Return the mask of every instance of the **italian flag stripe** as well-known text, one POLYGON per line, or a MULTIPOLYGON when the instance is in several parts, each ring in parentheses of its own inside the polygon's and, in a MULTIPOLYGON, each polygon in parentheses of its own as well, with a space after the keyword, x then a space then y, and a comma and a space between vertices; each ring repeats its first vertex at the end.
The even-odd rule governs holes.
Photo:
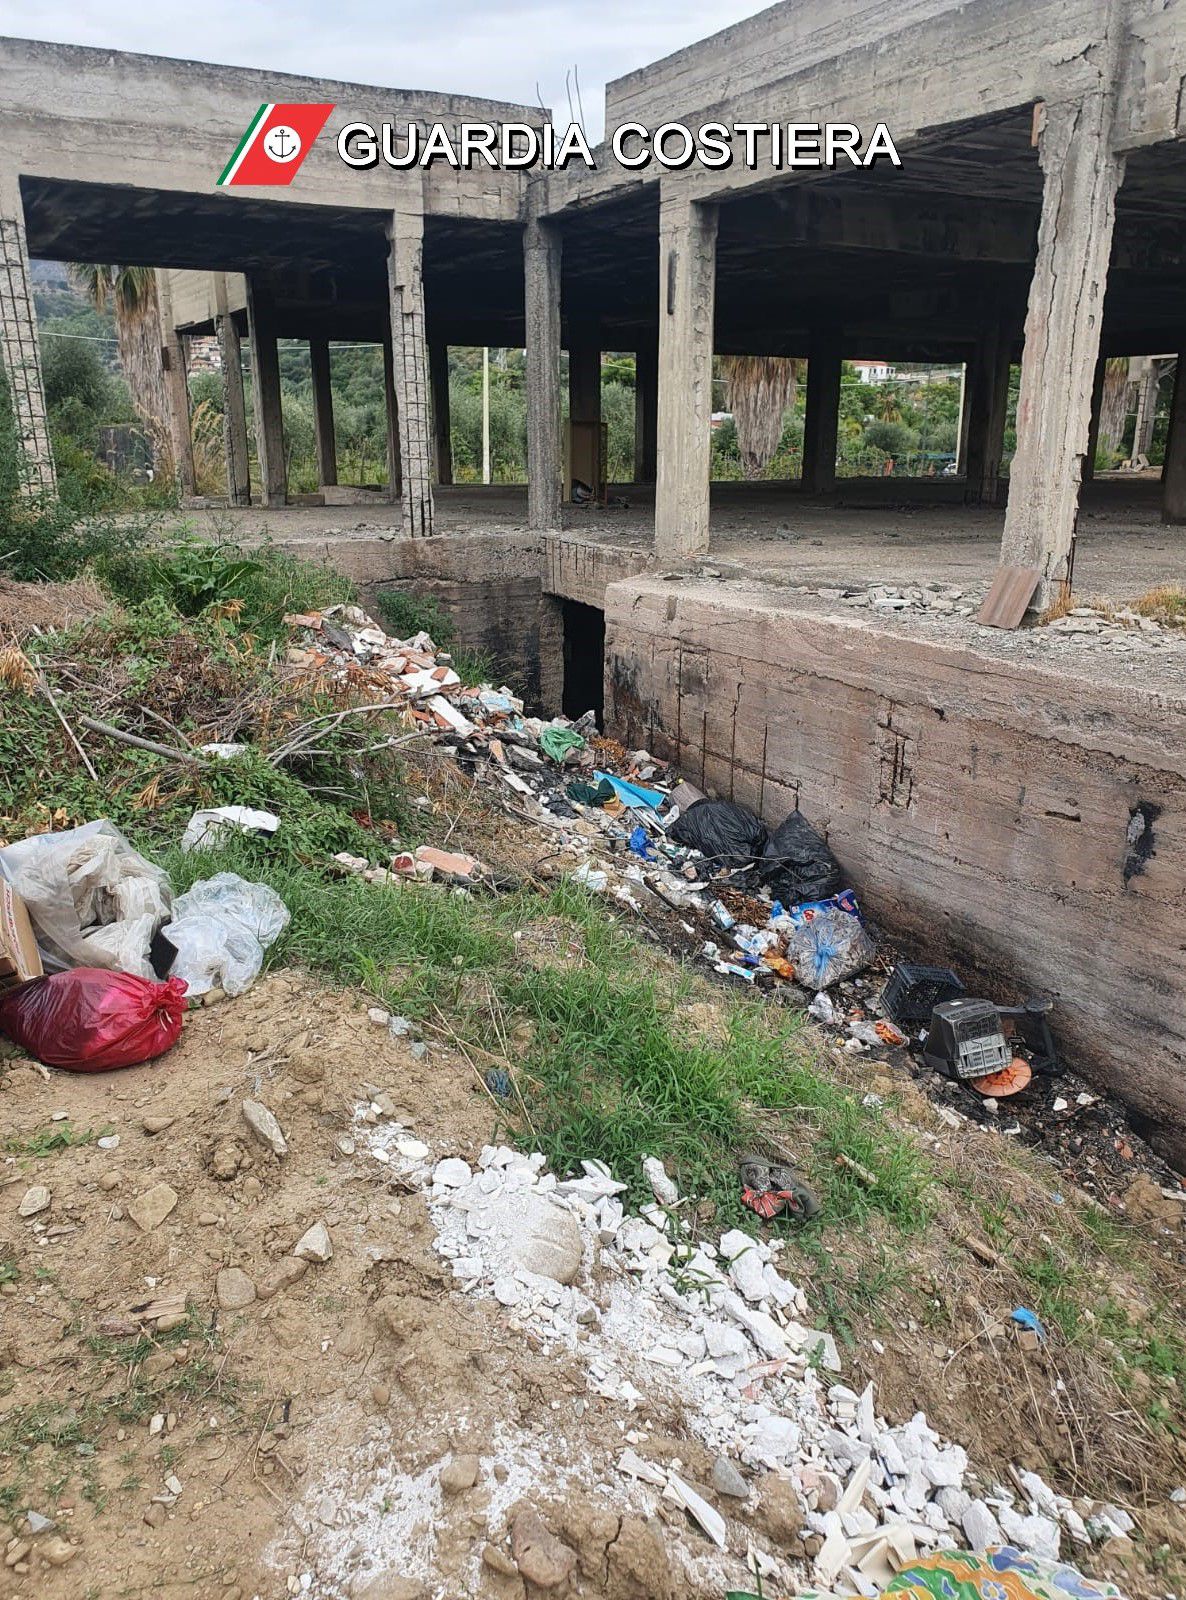
POLYGON ((217 186, 226 186, 231 182, 263 124, 274 109, 274 104, 262 104, 239 143, 230 160, 217 181, 217 186))

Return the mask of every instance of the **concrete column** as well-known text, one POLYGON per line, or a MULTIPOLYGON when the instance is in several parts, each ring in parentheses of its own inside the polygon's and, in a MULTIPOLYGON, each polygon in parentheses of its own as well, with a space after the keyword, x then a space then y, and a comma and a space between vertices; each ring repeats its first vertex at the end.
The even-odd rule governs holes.
POLYGON ((715 305, 717 207, 687 200, 679 182, 665 178, 660 181, 659 294, 659 364, 657 418, 657 472, 655 506, 655 549, 661 560, 677 562, 704 554, 709 549, 713 338, 715 305))
POLYGON ((35 313, 31 285, 22 204, 16 175, 0 175, 0 366, 9 390, 17 437, 24 457, 25 475, 22 487, 31 494, 56 493, 56 475, 49 437, 35 313))
POLYGON ((441 485, 451 485, 453 481, 449 379, 448 345, 438 340, 429 344, 429 359, 432 421, 435 453, 435 481, 441 485))
POLYGON ((1087 448, 1095 367, 1100 351, 1100 325, 1111 248, 1116 194, 1123 175, 1123 158, 1112 153, 1113 96, 1107 88, 1070 103, 1044 108, 1038 146, 1045 184, 1035 266, 1029 296, 1017 418, 1017 450, 1012 462, 1001 564, 1036 568, 1041 576, 1030 608, 1039 613, 1068 590, 1077 515, 1082 460, 1087 448))
POLYGON ((1131 456, 1147 455, 1152 443, 1162 367, 1156 357, 1146 357, 1143 362, 1137 389, 1137 405, 1131 456))
POLYGON ((229 311, 226 275, 220 272, 213 274, 215 309, 215 331, 219 346, 224 392, 223 415, 223 433, 228 501, 231 505, 249 505, 251 499, 249 451, 240 336, 232 315, 229 311))
POLYGON ((1010 360, 1009 339, 1000 324, 995 321, 983 330, 968 366, 966 403, 965 500, 971 504, 994 504, 998 493, 1007 409, 1010 360))
POLYGON ((657 341, 648 341, 636 351, 635 406, 635 441, 634 482, 642 484, 654 483, 656 474, 656 446, 658 355, 657 341))
POLYGON ((1098 446, 1101 423, 1103 398, 1107 367, 1107 357, 1101 354, 1097 359, 1092 392, 1087 449, 1084 457, 1081 477, 1081 481, 1090 481, 1094 476, 1094 464, 1098 446))
POLYGON ((388 271, 393 382, 399 433, 401 476, 401 520, 404 537, 430 536, 434 531, 433 472, 433 444, 430 427, 429 382, 422 269, 424 220, 422 191, 411 190, 405 195, 401 184, 397 205, 388 225, 388 271))
POLYGON ((277 344, 272 307, 267 293, 247 274, 247 309, 256 441, 264 506, 281 507, 287 503, 287 478, 277 344))
POLYGON ((314 434, 319 486, 334 486, 338 482, 335 432, 331 380, 329 347, 327 338, 309 340, 312 387, 312 402, 314 434))
POLYGON ((402 455, 399 425, 399 405, 395 387, 392 342, 389 330, 383 340, 384 381, 387 455, 389 478, 389 498, 393 503, 402 497, 402 455))
POLYGON ((600 332, 597 322, 571 320, 569 328, 568 346, 569 356, 569 418, 574 421, 599 423, 601 419, 601 355, 600 332))
POLYGON ((836 461, 842 358, 842 337, 839 329, 824 328, 812 333, 808 357, 803 453, 803 487, 810 493, 826 493, 834 489, 836 481, 836 461))
POLYGON ((539 218, 537 210, 542 192, 539 178, 528 183, 528 216, 524 231, 525 306, 528 490, 528 520, 531 530, 554 531, 561 529, 562 458, 560 378, 561 338, 561 236, 554 226, 539 218))
POLYGON ((188 381, 187 354, 184 339, 175 327, 168 271, 157 270, 154 274, 156 284, 161 326, 162 347, 160 352, 169 410, 169 427, 175 472, 182 497, 194 497, 196 490, 192 432, 192 419, 188 381))
POLYGON ((1162 521, 1168 524, 1186 524, 1186 352, 1182 352, 1178 358, 1162 474, 1162 521))

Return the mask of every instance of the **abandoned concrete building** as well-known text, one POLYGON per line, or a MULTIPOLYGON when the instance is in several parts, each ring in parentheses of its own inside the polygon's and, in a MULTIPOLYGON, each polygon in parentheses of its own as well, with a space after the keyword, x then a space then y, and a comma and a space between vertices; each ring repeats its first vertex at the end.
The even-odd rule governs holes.
POLYGON ((327 554, 364 584, 429 589, 551 709, 597 704, 609 729, 773 819, 797 804, 827 835, 879 922, 1014 989, 1052 992, 1066 1043, 1180 1159, 1186 1154, 1186 750, 1182 670, 1169 650, 1140 661, 1041 646, 1047 628, 1002 636, 957 616, 920 625, 843 605, 844 580, 990 577, 996 565, 1037 569, 1032 607, 1117 584, 1120 567, 1146 574, 1133 592, 1181 572, 1179 525, 1186 524, 1186 376, 1179 370, 1161 481, 1088 483, 1105 359, 1186 349, 1186 0, 914 0, 876 8, 853 0, 783 0, 758 16, 608 85, 605 122, 885 121, 903 165, 807 172, 570 166, 567 171, 344 169, 335 133, 350 120, 541 122, 538 108, 14 40, 0 41, 0 349, 26 454, 40 483, 52 484, 28 259, 131 262, 160 269, 179 469, 190 490, 187 337, 215 334, 225 376, 226 519, 327 554), (872 353, 888 361, 953 362, 966 370, 959 474, 948 479, 836 482, 840 362, 872 353), (710 485, 713 355, 780 354, 806 358, 807 408, 800 482, 710 485), (525 347, 529 482, 524 489, 451 485, 446 351, 457 345, 525 347), (337 483, 328 350, 330 340, 371 340, 385 349, 392 502, 387 508, 337 483), (635 482, 619 520, 566 505, 579 424, 596 455, 602 351, 637 352, 635 482), (290 189, 216 189, 216 177, 260 103, 329 102, 335 111, 290 189), (277 339, 310 342, 321 504, 288 505, 277 339), (1005 485, 1001 470, 1009 364, 1021 364, 1016 450, 1005 485), (251 508, 248 408, 255 419, 259 485, 251 508), (570 434, 562 427, 561 350, 568 351, 570 434))

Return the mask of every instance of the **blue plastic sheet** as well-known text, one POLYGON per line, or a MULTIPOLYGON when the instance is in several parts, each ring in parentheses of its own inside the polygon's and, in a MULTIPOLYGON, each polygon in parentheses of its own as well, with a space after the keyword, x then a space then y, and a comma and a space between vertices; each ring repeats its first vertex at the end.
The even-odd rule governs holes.
POLYGON ((664 793, 637 785, 608 773, 595 771, 594 780, 609 782, 618 798, 628 807, 642 806, 656 811, 666 798, 664 793))

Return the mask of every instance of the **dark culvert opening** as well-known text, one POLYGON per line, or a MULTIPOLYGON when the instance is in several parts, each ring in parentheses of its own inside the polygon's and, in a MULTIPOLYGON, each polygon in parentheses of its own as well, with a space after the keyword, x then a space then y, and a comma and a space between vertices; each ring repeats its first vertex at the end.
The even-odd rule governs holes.
POLYGON ((604 698, 605 613, 601 609, 566 599, 562 601, 563 627, 563 677, 562 710, 565 716, 575 720, 592 708, 599 728, 603 726, 604 698))

